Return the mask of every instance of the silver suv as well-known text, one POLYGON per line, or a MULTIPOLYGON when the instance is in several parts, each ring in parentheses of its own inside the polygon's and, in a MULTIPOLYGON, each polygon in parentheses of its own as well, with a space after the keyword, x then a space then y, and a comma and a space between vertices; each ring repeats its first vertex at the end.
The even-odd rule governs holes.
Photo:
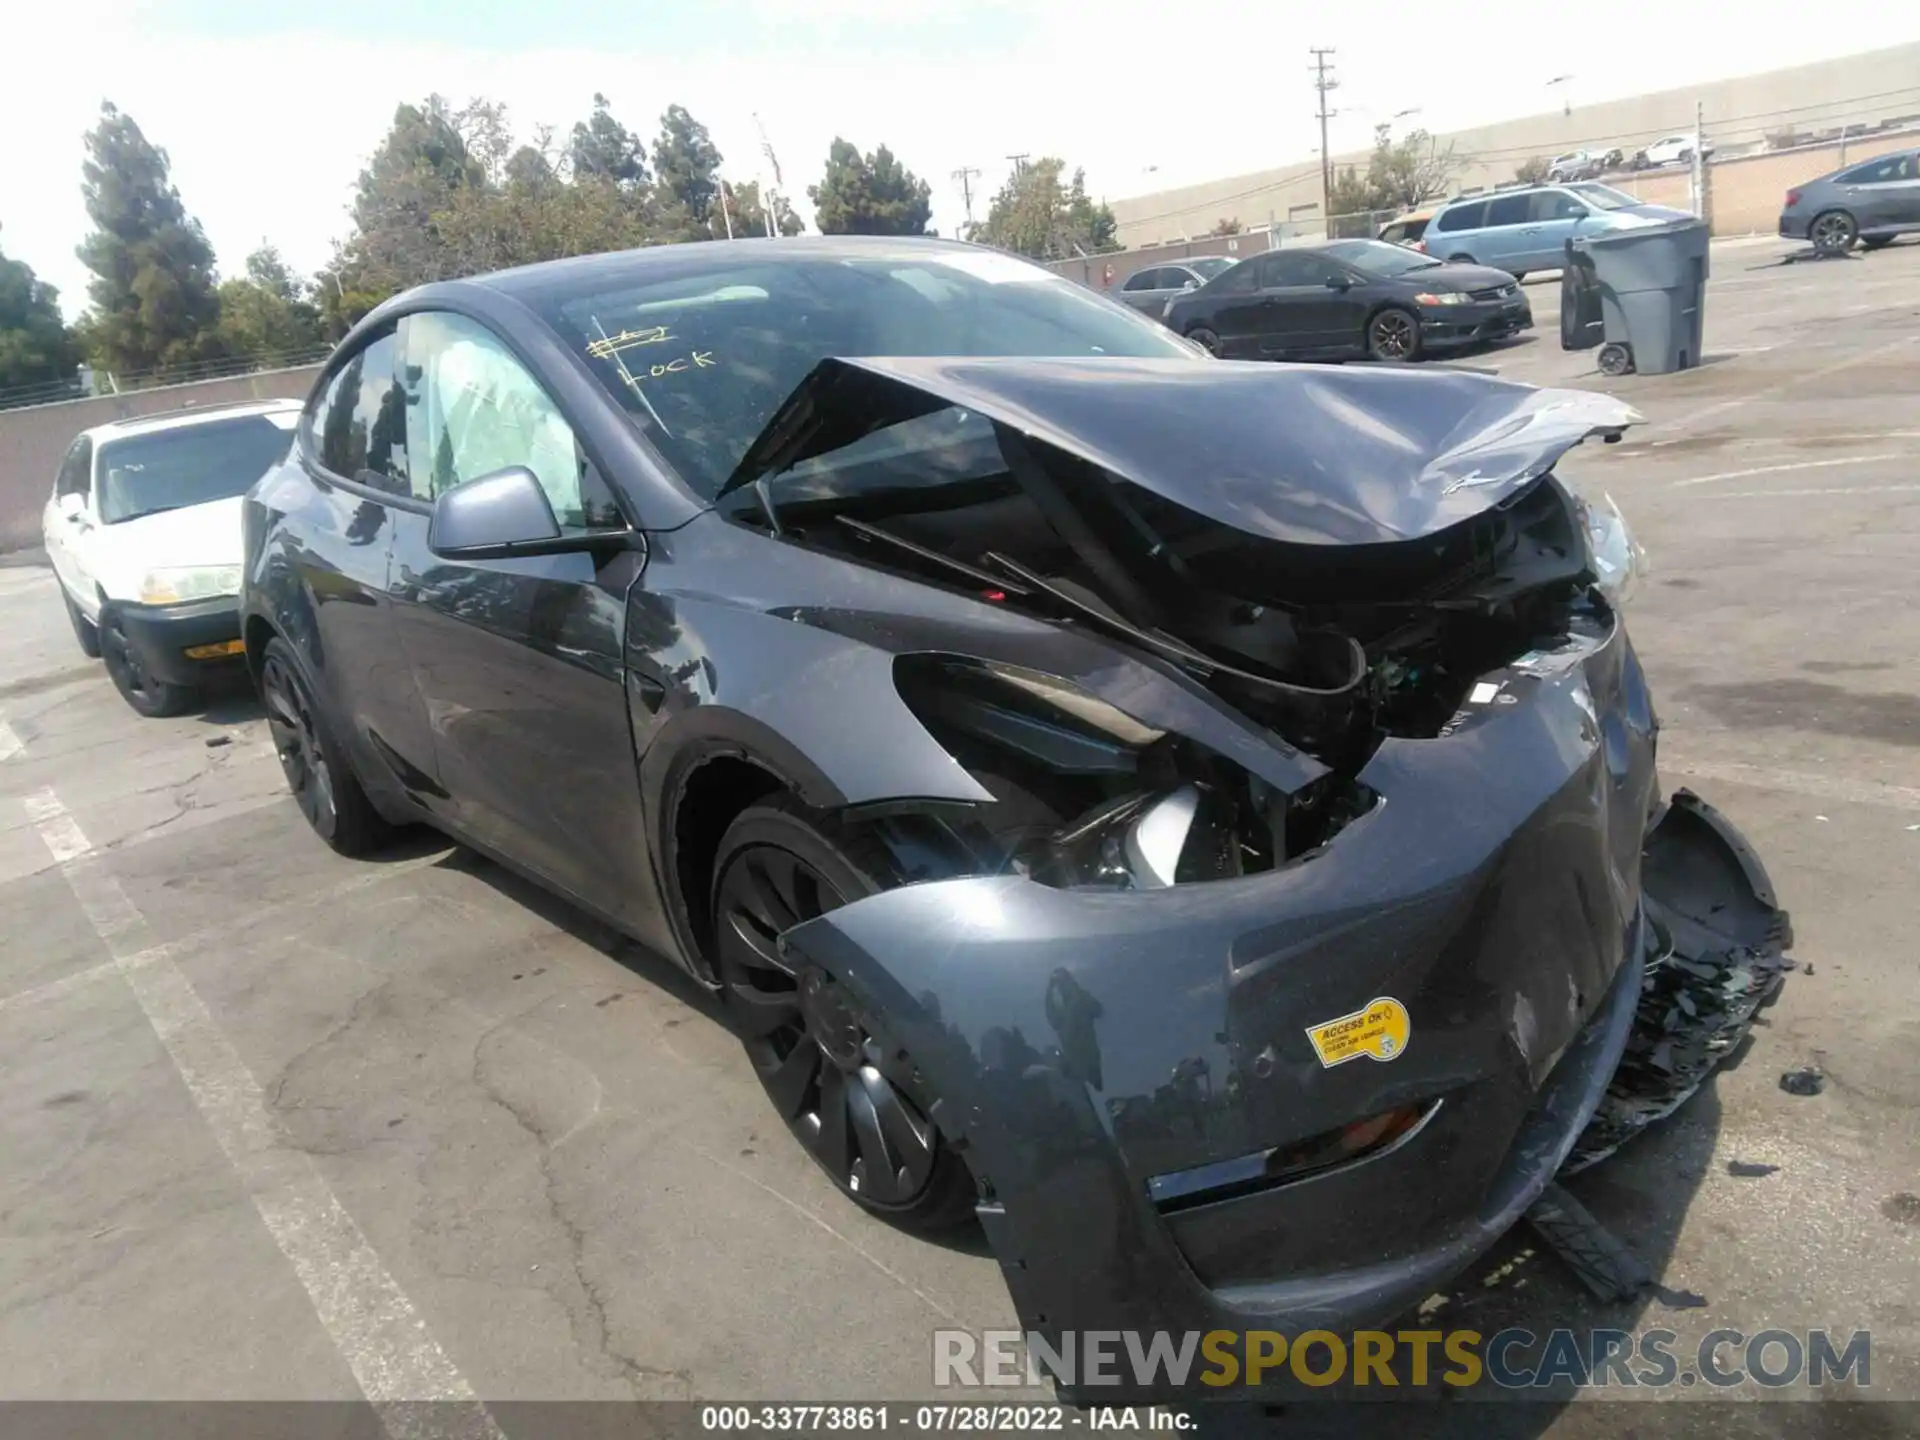
POLYGON ((1437 211, 1424 236, 1425 252, 1440 260, 1488 265, 1509 271, 1518 279, 1535 270, 1560 269, 1566 240, 1572 237, 1689 218, 1688 212, 1639 202, 1631 195, 1595 181, 1569 184, 1522 187, 1453 200, 1437 211))

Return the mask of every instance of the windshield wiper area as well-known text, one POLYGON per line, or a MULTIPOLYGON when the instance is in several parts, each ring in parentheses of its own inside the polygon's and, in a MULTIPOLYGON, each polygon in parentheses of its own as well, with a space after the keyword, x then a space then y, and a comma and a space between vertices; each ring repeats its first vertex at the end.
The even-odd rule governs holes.
POLYGON ((116 524, 125 523, 152 515, 185 508, 185 502, 172 504, 162 505, 120 516, 113 520, 103 522, 109 524, 116 524))

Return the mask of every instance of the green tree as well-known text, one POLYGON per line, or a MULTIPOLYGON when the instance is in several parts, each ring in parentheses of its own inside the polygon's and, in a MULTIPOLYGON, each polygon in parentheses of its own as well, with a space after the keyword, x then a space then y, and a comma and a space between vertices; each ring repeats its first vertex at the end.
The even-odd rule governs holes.
POLYGON ((1374 148, 1364 172, 1351 165, 1335 172, 1331 189, 1329 218, 1334 233, 1372 234, 1369 212, 1406 210, 1446 193, 1460 167, 1451 143, 1443 151, 1425 130, 1415 130, 1395 144, 1386 125, 1376 127, 1374 148))
POLYGON ((336 296, 342 288, 381 298, 411 286, 452 275, 435 219, 459 190, 486 184, 484 165, 476 160, 457 121, 472 118, 468 111, 458 115, 436 94, 419 106, 403 103, 396 109, 393 124, 358 179, 352 214, 354 228, 333 277, 336 296))
POLYGON ((576 122, 572 129, 569 151, 572 172, 575 177, 600 177, 626 187, 645 185, 648 181, 645 146, 639 137, 613 117, 606 95, 595 92, 591 116, 585 122, 576 122))
POLYGON ((682 212, 676 219, 682 232, 679 238, 706 238, 715 233, 724 233, 714 211, 720 182, 718 172, 722 157, 704 125, 694 119, 684 107, 674 104, 663 113, 661 133, 653 148, 653 162, 664 213, 682 212))
POLYGON ((991 201, 988 217, 977 237, 987 243, 1041 259, 1062 258, 1117 248, 1117 224, 1108 206, 1094 203, 1085 191, 1084 172, 1076 169, 1070 183, 1063 183, 1064 161, 1055 157, 1044 157, 1028 164, 1019 164, 991 201))
POLYGON ((94 276, 88 288, 93 309, 84 326, 83 341, 100 367, 122 373, 169 370, 218 352, 217 316, 212 249, 196 220, 189 216, 170 178, 167 153, 147 140, 134 120, 103 102, 100 121, 85 137, 82 193, 94 229, 75 251, 94 276))
POLYGON ((29 266, 0 254, 0 389, 46 384, 70 378, 80 358, 79 346, 59 313, 56 288, 39 281, 29 266))
MULTIPOLYGON (((757 181, 747 181, 736 184, 721 181, 726 194, 733 235, 737 238, 768 235, 766 210, 757 181)), ((774 196, 775 228, 778 234, 789 236, 801 233, 805 225, 784 196, 775 191, 774 196)), ((726 217, 716 215, 714 222, 719 234, 725 235, 726 217)))
POLYGON ((836 137, 831 146, 822 181, 806 192, 815 205, 815 221, 822 234, 917 235, 926 234, 931 216, 930 186, 903 166, 884 143, 870 155, 864 155, 850 142, 836 137))
POLYGON ((303 293, 303 287, 273 246, 264 244, 247 258, 245 275, 224 282, 218 289, 219 309, 218 330, 224 351, 237 356, 281 358, 316 347, 322 340, 320 311, 303 293))

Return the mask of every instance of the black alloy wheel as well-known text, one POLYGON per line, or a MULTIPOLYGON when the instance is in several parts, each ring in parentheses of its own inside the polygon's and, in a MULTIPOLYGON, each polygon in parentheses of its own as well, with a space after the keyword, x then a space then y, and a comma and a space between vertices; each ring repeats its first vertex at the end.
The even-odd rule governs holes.
POLYGON ((149 674, 116 617, 109 612, 104 614, 97 628, 97 645, 109 676, 129 706, 144 717, 157 718, 179 715, 192 708, 198 699, 198 692, 191 687, 172 685, 149 674))
POLYGON ((928 1117, 932 1104, 924 1078, 904 1051, 879 1043, 844 987, 822 969, 782 957, 775 942, 780 933, 881 888, 870 872, 880 868, 844 837, 830 837, 795 806, 750 807, 731 825, 721 844, 713 895, 714 957, 725 1000, 755 1072, 782 1121, 841 1190, 863 1207, 916 1230, 944 1229, 972 1216, 973 1179, 928 1117))
POLYGON ((383 839, 386 829, 332 739, 284 643, 276 639, 267 646, 260 677, 260 689, 270 735, 293 797, 313 830, 332 848, 345 855, 363 854, 383 839))
POLYGON ((1209 328, 1202 326, 1189 331, 1186 338, 1201 346, 1218 359, 1221 354, 1221 342, 1218 334, 1209 328))
POLYGON ((1817 216, 1810 227, 1809 235, 1816 253, 1825 256, 1845 254, 1853 245, 1857 237, 1857 226, 1852 216, 1844 211, 1829 211, 1817 216))
POLYGON ((1366 335, 1368 356, 1377 361, 1404 362, 1416 359, 1420 349, 1419 321, 1411 312, 1395 307, 1389 307, 1380 311, 1369 321, 1366 335))

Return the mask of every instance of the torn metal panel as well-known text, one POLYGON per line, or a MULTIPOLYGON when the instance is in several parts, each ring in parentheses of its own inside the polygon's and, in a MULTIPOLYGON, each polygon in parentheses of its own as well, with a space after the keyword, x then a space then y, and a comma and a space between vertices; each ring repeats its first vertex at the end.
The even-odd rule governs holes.
POLYGON ((826 360, 794 393, 747 451, 722 494, 906 421, 953 406, 979 415, 1248 535, 1296 544, 1371 545, 1417 538, 1459 523, 1510 497, 1590 436, 1617 436, 1641 417, 1622 401, 1586 391, 1544 390, 1463 371, 1416 372, 1111 357, 1072 359, 910 357, 826 360))

